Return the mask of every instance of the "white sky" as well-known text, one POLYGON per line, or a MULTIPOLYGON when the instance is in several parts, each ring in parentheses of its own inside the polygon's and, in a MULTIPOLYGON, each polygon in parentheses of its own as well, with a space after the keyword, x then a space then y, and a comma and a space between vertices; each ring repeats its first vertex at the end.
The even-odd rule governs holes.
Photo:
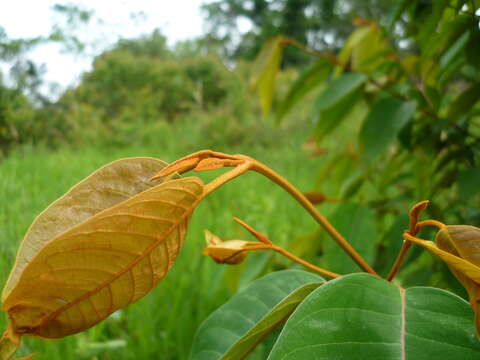
MULTIPOLYGON (((70 1, 58 0, 0 0, 0 24, 5 30, 9 38, 21 38, 32 37, 49 34, 53 23, 54 12, 51 8, 55 4, 76 4, 95 11, 96 17, 104 21, 103 25, 91 25, 88 31, 82 35, 87 39, 99 39, 106 45, 115 42, 119 36, 131 38, 152 32, 155 28, 159 28, 171 44, 179 40, 183 40, 201 35, 203 22, 200 11, 200 6, 206 0, 74 0, 70 1), (130 18, 130 14, 142 12, 147 16, 142 21, 135 21, 130 18)), ((27 56, 37 63, 46 63, 47 71, 44 77, 46 81, 59 83, 63 87, 70 85, 78 79, 81 72, 90 69, 92 57, 76 58, 69 55, 61 54, 60 47, 56 45, 39 46, 27 56)), ((95 49, 90 51, 92 55, 102 49, 95 49)))

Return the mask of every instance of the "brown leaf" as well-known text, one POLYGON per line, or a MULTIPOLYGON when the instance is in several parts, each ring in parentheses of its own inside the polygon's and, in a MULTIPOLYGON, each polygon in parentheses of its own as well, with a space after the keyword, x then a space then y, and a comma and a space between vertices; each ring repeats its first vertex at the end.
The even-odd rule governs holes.
POLYGON ((190 216, 202 197, 203 185, 200 179, 194 177, 170 180, 156 185, 146 181, 165 166, 163 162, 154 159, 139 158, 120 160, 102 168, 77 185, 43 212, 34 222, 21 245, 16 262, 2 295, 3 309, 8 312, 10 325, 16 334, 31 334, 49 338, 58 338, 82 331, 94 325, 115 311, 132 303, 147 294, 165 275, 173 263, 182 245, 190 216))

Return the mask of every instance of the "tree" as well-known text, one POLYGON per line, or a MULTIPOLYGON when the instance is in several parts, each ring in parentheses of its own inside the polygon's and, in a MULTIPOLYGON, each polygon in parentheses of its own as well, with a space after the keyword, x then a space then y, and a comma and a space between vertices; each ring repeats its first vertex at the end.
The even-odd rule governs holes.
MULTIPOLYGON (((208 33, 212 37, 223 41, 227 57, 253 59, 266 39, 278 35, 287 35, 299 42, 305 43, 318 50, 336 50, 340 48, 348 35, 353 29, 352 20, 357 17, 384 19, 393 7, 394 0, 364 0, 360 1, 348 0, 280 0, 276 1, 260 0, 217 0, 203 6, 209 25, 208 33), (242 35, 239 28, 239 22, 246 20, 251 29, 242 35)), ((282 62, 286 65, 294 65, 303 64, 309 60, 302 54, 288 50, 282 62)))

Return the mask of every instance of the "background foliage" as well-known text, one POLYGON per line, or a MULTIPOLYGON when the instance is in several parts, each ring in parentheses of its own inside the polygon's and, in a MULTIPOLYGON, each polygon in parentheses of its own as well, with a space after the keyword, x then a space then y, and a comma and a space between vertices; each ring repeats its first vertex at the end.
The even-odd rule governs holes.
MULTIPOLYGON (((0 274, 5 280, 18 243, 36 214, 80 179, 107 161, 126 156, 156 156, 168 162, 202 148, 246 153, 272 166, 304 191, 314 192, 321 200, 318 206, 379 272, 386 275, 401 245, 401 232, 408 226, 407 209, 418 200, 430 199, 429 216, 450 223, 462 223, 480 226, 479 194, 480 168, 480 53, 479 2, 458 0, 368 1, 327 0, 277 1, 255 0, 217 0, 206 3, 203 10, 210 31, 202 38, 169 46, 159 30, 137 39, 123 39, 95 58, 92 70, 84 74, 79 84, 67 90, 56 100, 41 95, 42 66, 28 61, 28 50, 49 41, 60 41, 69 51, 82 52, 86 49, 73 31, 94 16, 79 7, 59 7, 55 10, 68 27, 57 26, 48 38, 10 39, 0 27, 0 60, 8 63, 11 71, 0 76, 0 189, 0 244, 3 257, 0 274), (246 21, 249 31, 240 32, 240 21, 246 21)), ((298 255, 340 273, 359 271, 308 219, 296 215, 301 209, 253 175, 224 188, 199 207, 193 219, 185 247, 171 273, 152 294, 86 333, 53 343, 29 342, 25 353, 33 349, 46 359, 85 358, 146 358, 186 359, 196 327, 215 308, 262 273, 292 266, 286 261, 266 254, 254 256, 239 268, 222 268, 200 257, 203 227, 228 237, 245 237, 229 220, 237 215, 298 255)), ((466 295, 444 265, 418 248, 414 248, 397 280, 405 286, 433 285, 466 295)))

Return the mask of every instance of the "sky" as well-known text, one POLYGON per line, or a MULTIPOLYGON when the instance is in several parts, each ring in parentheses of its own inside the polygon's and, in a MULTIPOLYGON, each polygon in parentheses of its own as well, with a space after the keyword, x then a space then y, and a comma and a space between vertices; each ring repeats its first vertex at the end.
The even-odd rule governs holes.
POLYGON ((203 22, 199 6, 206 0, 79 0, 75 1, 49 0, 0 0, 0 24, 5 30, 9 38, 24 38, 48 35, 54 22, 55 13, 52 9, 53 4, 75 4, 94 11, 97 18, 104 22, 98 24, 95 20, 82 35, 83 39, 94 40, 102 44, 99 48, 88 50, 88 55, 82 57, 63 54, 60 46, 53 44, 40 46, 29 53, 27 57, 38 63, 44 63, 46 67, 44 79, 48 82, 59 83, 59 91, 77 82, 82 72, 90 69, 92 58, 108 45, 113 43, 120 37, 133 38, 145 34, 151 33, 155 28, 159 28, 171 45, 177 41, 196 37, 201 35, 203 30, 203 22), (132 19, 131 14, 142 14, 132 19))

